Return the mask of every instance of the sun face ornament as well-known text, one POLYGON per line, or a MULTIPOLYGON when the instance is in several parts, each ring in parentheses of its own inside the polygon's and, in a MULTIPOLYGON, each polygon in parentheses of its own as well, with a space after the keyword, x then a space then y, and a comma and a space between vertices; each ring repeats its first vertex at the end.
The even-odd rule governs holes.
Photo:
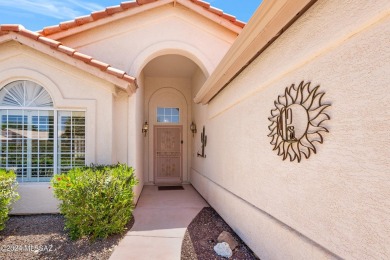
POLYGON ((283 160, 290 158, 290 162, 296 159, 300 162, 304 155, 308 160, 312 152, 316 153, 314 142, 323 143, 323 138, 320 132, 329 132, 324 126, 324 122, 330 119, 329 115, 323 112, 331 105, 321 103, 323 97, 325 93, 318 91, 319 85, 311 89, 310 82, 306 83, 302 82, 297 86, 293 84, 285 89, 285 94, 277 97, 279 98, 274 102, 276 108, 271 111, 271 117, 268 117, 272 124, 268 127, 271 132, 268 136, 273 138, 270 144, 274 146, 273 150, 277 150, 279 156, 283 156, 283 160))

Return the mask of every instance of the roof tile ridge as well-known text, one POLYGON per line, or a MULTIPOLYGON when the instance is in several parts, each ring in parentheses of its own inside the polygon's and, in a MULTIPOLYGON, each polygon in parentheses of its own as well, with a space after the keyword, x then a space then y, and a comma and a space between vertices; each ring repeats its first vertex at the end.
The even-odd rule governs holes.
POLYGON ((90 56, 77 51, 77 50, 62 44, 61 42, 51 39, 40 34, 26 29, 22 25, 14 24, 4 24, 0 26, 0 33, 5 33, 14 32, 31 39, 46 45, 57 51, 67 55, 75 59, 82 61, 87 64, 94 67, 99 69, 102 71, 115 76, 128 82, 133 83, 135 82, 135 78, 129 75, 125 71, 115 68, 108 64, 101 61, 97 60, 90 56))
POLYGON ((23 28, 25 27, 19 24, 0 24, 0 31, 7 32, 7 31, 10 32, 8 31, 18 32, 26 28, 23 28))
MULTIPOLYGON (((107 7, 103 10, 95 11, 90 13, 90 14, 78 17, 72 20, 62 22, 56 25, 49 26, 45 27, 41 30, 37 32, 43 36, 47 36, 64 31, 86 24, 108 17, 121 12, 147 4, 158 1, 160 0, 137 0, 135 1, 128 1, 122 2, 118 5, 111 6, 107 7)), ((234 16, 230 14, 226 13, 222 10, 212 6, 208 2, 201 0, 187 0, 197 5, 202 7, 206 10, 219 16, 229 21, 233 24, 242 28, 247 24, 239 20, 234 16)))
POLYGON ((137 7, 144 4, 151 2, 157 1, 159 0, 150 0, 140 1, 128 1, 122 2, 118 5, 110 6, 106 7, 104 10, 100 10, 92 12, 90 14, 78 17, 72 20, 61 22, 60 24, 51 26, 44 27, 42 30, 38 31, 39 34, 46 36, 66 30, 79 26, 96 21, 126 10, 137 7))
POLYGON ((221 9, 214 7, 208 2, 201 0, 189 0, 195 4, 202 7, 208 11, 217 15, 223 18, 228 20, 233 23, 233 24, 242 28, 244 28, 246 24, 245 22, 239 20, 233 15, 226 13, 221 9))

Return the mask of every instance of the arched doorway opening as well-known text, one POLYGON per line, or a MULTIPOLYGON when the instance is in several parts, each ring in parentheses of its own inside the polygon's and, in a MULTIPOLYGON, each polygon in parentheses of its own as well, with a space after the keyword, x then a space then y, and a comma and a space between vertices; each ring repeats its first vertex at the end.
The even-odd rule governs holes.
POLYGON ((157 57, 148 62, 142 70, 139 76, 140 88, 143 88, 144 94, 144 117, 149 125, 149 134, 145 137, 144 150, 144 177, 145 183, 163 185, 168 185, 186 183, 190 182, 190 173, 192 157, 193 135, 189 127, 193 119, 193 110, 194 104, 192 100, 205 81, 206 76, 201 68, 192 60, 184 56, 176 54, 165 54, 157 57))

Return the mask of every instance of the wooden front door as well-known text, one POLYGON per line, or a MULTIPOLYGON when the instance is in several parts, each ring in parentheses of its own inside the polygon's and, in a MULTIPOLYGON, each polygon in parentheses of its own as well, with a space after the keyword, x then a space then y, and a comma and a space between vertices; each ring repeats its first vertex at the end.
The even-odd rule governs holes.
POLYGON ((182 126, 154 126, 154 179, 156 184, 180 184, 182 181, 182 136, 182 126))

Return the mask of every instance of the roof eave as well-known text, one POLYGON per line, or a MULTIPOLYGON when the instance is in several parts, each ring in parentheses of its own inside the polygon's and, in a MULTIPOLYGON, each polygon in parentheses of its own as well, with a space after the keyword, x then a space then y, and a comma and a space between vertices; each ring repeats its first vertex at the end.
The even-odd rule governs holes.
POLYGON ((92 29, 96 27, 128 17, 165 5, 170 4, 175 7, 177 3, 230 30, 238 34, 240 33, 246 24, 243 22, 236 19, 235 17, 225 13, 218 9, 210 6, 210 4, 197 0, 159 0, 157 1, 146 1, 137 3, 135 2, 123 2, 121 5, 109 7, 102 11, 95 12, 90 15, 79 17, 73 20, 63 22, 57 25, 46 27, 37 33, 52 39, 57 40, 92 29), (127 4, 133 3, 133 6, 128 8, 122 8, 127 4))
MULTIPOLYGON (((57 25, 50 27, 45 28, 41 31, 37 32, 48 37, 55 40, 61 39, 81 32, 92 29, 99 26, 115 21, 131 16, 141 13, 150 9, 168 4, 174 0, 161 0, 153 2, 149 3, 140 5, 135 8, 131 8, 122 12, 115 13, 111 15, 95 20, 91 22, 76 26, 65 30, 61 30, 55 33, 45 34, 45 30, 52 28, 57 27, 57 25)), ((59 25, 73 22, 75 21, 69 21, 63 22, 59 25)), ((78 19, 76 18, 75 22, 78 19)))
MULTIPOLYGON (((216 14, 214 14, 210 12, 205 12, 204 8, 200 5, 194 4, 189 1, 185 0, 177 0, 177 4, 178 3, 187 8, 209 19, 226 28, 238 34, 242 32, 243 28, 235 24, 216 14)), ((236 22, 242 23, 245 24, 243 22, 239 21, 236 22)))
POLYGON ((42 53, 46 54, 59 60, 74 67, 76 67, 88 73, 104 80, 114 85, 120 89, 127 92, 130 95, 136 92, 137 86, 136 79, 125 74, 126 79, 122 79, 112 74, 112 75, 97 68, 89 65, 83 61, 74 59, 66 54, 58 51, 54 49, 54 48, 25 36, 18 34, 20 33, 10 31, 9 33, 4 35, 0 36, 0 44, 9 41, 13 40, 21 44, 37 50, 42 53))
POLYGON ((194 99, 195 103, 207 104, 225 87, 237 76, 259 55, 266 49, 297 19, 317 0, 264 0, 253 16, 219 64, 213 73, 204 84, 194 99))

